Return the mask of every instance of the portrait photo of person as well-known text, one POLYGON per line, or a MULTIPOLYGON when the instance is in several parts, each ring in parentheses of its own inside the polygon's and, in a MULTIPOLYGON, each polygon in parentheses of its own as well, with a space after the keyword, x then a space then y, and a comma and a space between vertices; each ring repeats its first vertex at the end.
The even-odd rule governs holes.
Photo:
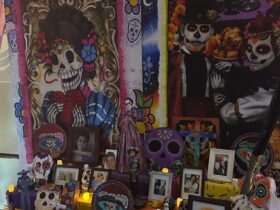
POLYGON ((94 135, 88 132, 79 132, 78 134, 77 132, 73 139, 74 143, 73 141, 74 148, 73 146, 73 160, 79 162, 92 162, 94 159, 93 155, 94 149, 94 135))
POLYGON ((189 195, 194 195, 201 196, 203 189, 203 169, 201 168, 184 168, 183 170, 182 177, 181 194, 181 198, 187 200, 189 197, 189 195))
POLYGON ((215 157, 214 170, 214 174, 216 175, 220 175, 227 176, 228 159, 229 158, 228 155, 226 155, 216 154, 215 157))
POLYGON ((154 190, 154 194, 162 196, 164 196, 166 192, 166 186, 167 182, 166 180, 156 179, 155 181, 154 190))
POLYGON ((211 147, 210 152, 207 175, 208 179, 212 179, 213 180, 231 182, 233 175, 235 159, 235 150, 220 149, 216 148, 212 148, 211 147))
POLYGON ((108 177, 109 171, 101 170, 95 170, 92 177, 91 189, 94 191, 96 190, 98 186, 107 181, 108 177))
POLYGON ((116 170, 117 156, 117 150, 106 149, 106 153, 104 158, 103 161, 103 165, 104 169, 116 170))
POLYGON ((200 179, 200 175, 194 174, 185 174, 184 185, 184 192, 186 193, 197 194, 199 193, 199 189, 200 185, 199 186, 200 179))

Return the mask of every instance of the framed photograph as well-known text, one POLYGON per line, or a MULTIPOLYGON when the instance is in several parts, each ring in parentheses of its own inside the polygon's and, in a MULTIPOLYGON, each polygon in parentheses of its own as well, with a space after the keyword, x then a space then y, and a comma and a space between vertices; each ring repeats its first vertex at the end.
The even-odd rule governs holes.
POLYGON ((77 182, 79 179, 79 173, 80 171, 78 167, 67 166, 62 165, 60 166, 56 165, 55 170, 54 182, 56 185, 60 185, 64 186, 65 184, 69 182, 70 179, 72 179, 77 182))
POLYGON ((108 180, 110 173, 109 175, 110 171, 110 170, 103 169, 99 168, 96 168, 92 169, 92 175, 91 184, 91 188, 93 192, 97 189, 97 187, 108 180))
POLYGON ((216 199, 204 197, 192 195, 190 195, 188 201, 188 210, 231 210, 231 202, 227 200, 216 199))
POLYGON ((189 167, 203 168, 206 172, 207 169, 210 151, 211 148, 218 148, 220 144, 220 136, 219 119, 215 117, 195 117, 187 116, 189 117, 183 116, 176 116, 172 118, 172 128, 176 129, 179 133, 185 143, 186 149, 186 166, 189 167))
POLYGON ((172 180, 172 173, 165 173, 152 171, 150 175, 149 194, 148 199, 149 201, 154 200, 164 200, 165 197, 169 197, 171 196, 172 180))
POLYGON ((68 139, 67 156, 71 161, 81 163, 93 163, 95 166, 98 162, 99 152, 100 132, 100 128, 96 127, 82 127, 80 128, 72 128, 68 131, 68 135, 69 135, 68 139))
POLYGON ((117 156, 117 152, 119 152, 115 149, 106 149, 105 154, 103 161, 104 170, 105 169, 116 170, 117 156))
POLYGON ((191 193, 193 195, 197 195, 201 196, 203 189, 203 171, 202 169, 198 169, 186 168, 183 171, 182 175, 181 194, 181 198, 186 199, 188 199, 188 197, 191 193))
POLYGON ((234 164, 235 155, 235 151, 233 150, 229 150, 221 149, 211 148, 210 153, 210 155, 208 167, 208 179, 212 179, 214 180, 230 182, 232 181, 234 164))

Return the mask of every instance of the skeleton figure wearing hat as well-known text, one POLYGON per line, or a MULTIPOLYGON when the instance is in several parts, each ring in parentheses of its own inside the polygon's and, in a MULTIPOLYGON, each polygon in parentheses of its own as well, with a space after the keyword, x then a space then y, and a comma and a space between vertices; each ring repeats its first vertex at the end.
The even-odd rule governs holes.
POLYGON ((245 132, 260 132, 261 127, 274 92, 277 79, 276 77, 280 74, 276 71, 279 66, 279 58, 278 54, 279 48, 276 43, 279 38, 279 33, 274 33, 275 29, 280 27, 275 25, 275 19, 270 16, 259 15, 259 16, 249 22, 246 27, 244 32, 245 42, 245 54, 248 64, 243 66, 236 66, 231 63, 226 61, 222 61, 215 64, 215 70, 211 75, 211 85, 213 89, 213 97, 215 105, 219 112, 221 117, 225 123, 225 130, 228 130, 226 138, 228 142, 223 142, 225 147, 230 147, 234 139, 245 132))
POLYGON ((187 97, 192 98, 199 98, 210 97, 210 90, 209 92, 210 85, 209 81, 210 63, 206 57, 204 52, 205 50, 205 45, 207 41, 214 33, 213 23, 217 18, 218 13, 216 9, 217 8, 217 4, 215 0, 189 0, 186 4, 186 9, 185 16, 180 19, 185 24, 181 28, 181 35, 183 38, 182 46, 180 48, 180 52, 176 57, 171 58, 171 62, 168 85, 169 95, 171 99, 169 104, 170 116, 178 115, 182 115, 182 108, 183 98, 187 97))
POLYGON ((45 19, 42 19, 39 24, 39 31, 36 46, 38 51, 37 56, 40 62, 44 63, 46 71, 44 77, 46 84, 50 85, 55 81, 60 81, 62 91, 57 90, 46 92, 41 109, 42 118, 47 122, 53 124, 59 124, 66 128, 70 127, 99 126, 103 129, 103 133, 108 133, 113 126, 116 120, 116 106, 111 100, 103 91, 106 84, 105 77, 106 57, 99 47, 98 43, 102 38, 102 34, 97 31, 93 23, 79 10, 66 4, 63 4, 52 7, 45 19), (53 79, 55 74, 57 79, 53 79))

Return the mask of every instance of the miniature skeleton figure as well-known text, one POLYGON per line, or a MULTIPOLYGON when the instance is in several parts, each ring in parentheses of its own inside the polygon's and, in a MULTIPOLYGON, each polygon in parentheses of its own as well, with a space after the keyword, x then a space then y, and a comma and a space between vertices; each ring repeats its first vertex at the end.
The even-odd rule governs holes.
POLYGON ((18 178, 17 185, 18 187, 21 191, 20 197, 21 201, 21 209, 24 210, 30 210, 31 208, 30 197, 30 193, 29 191, 33 183, 29 176, 27 175, 28 171, 22 170, 22 171, 18 173, 18 175, 22 175, 18 178))
POLYGON ((82 175, 81 184, 81 188, 82 192, 87 191, 88 191, 89 187, 90 178, 91 174, 91 169, 89 169, 89 165, 87 164, 84 165, 84 170, 82 175))

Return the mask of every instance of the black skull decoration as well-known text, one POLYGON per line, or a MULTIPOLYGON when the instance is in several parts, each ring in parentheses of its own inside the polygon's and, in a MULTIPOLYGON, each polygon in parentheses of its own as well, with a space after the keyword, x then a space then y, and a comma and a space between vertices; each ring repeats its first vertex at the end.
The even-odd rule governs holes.
POLYGON ((172 162, 182 158, 184 155, 184 142, 183 140, 179 134, 175 129, 167 128, 157 128, 147 135, 144 146, 145 156, 151 160, 155 163, 160 165, 162 167, 172 168, 172 162))

